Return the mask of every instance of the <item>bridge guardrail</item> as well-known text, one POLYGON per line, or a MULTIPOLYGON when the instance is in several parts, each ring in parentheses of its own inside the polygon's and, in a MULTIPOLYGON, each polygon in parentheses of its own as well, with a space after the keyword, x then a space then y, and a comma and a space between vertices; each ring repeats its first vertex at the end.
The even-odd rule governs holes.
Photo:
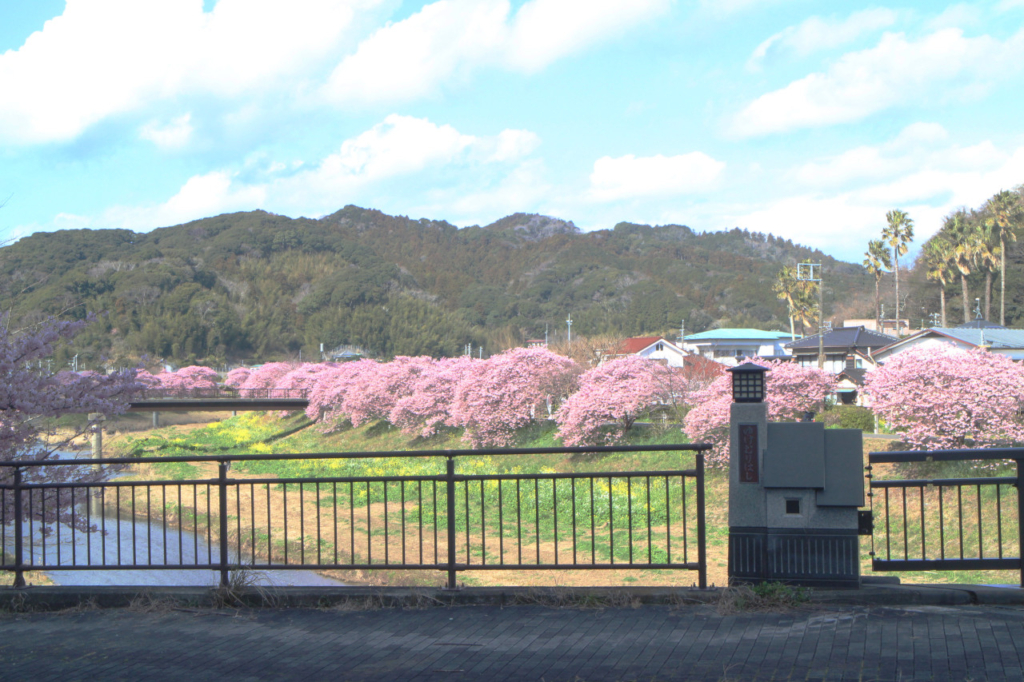
POLYGON ((26 482, 26 471, 36 480, 41 467, 82 466, 82 461, 0 462, 0 466, 12 470, 11 483, 0 485, 0 545, 5 555, 3 568, 14 573, 14 586, 24 586, 24 571, 192 568, 219 572, 222 585, 228 585, 230 572, 242 569, 354 569, 435 570, 446 572, 448 588, 455 588, 458 572, 473 570, 681 569, 696 571, 701 588, 707 584, 704 482, 704 444, 677 445, 268 455, 186 456, 89 460, 105 466, 145 463, 217 463, 217 478, 180 480, 26 482), (547 454, 633 453, 648 451, 693 451, 696 463, 692 469, 571 473, 456 473, 456 462, 469 458, 547 454), (355 458, 405 459, 443 459, 443 471, 407 475, 229 478, 232 463, 274 460, 318 460, 324 465, 355 458), (107 542, 117 547, 116 557, 108 556, 107 542), (132 521, 130 539, 122 520, 132 521))

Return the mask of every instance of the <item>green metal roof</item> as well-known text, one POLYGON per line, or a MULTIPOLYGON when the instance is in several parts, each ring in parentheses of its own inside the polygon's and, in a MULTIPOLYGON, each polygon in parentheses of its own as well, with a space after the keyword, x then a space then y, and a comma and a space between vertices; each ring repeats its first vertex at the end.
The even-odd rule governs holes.
POLYGON ((686 336, 685 340, 689 342, 709 340, 743 340, 772 341, 791 338, 789 332, 773 331, 767 331, 755 329, 731 328, 725 329, 716 329, 686 336))

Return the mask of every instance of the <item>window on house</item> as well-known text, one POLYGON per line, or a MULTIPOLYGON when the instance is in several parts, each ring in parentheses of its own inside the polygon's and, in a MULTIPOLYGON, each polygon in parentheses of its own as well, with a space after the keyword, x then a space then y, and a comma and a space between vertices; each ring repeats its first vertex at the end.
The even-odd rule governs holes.
POLYGON ((657 343, 656 346, 655 350, 658 351, 662 351, 663 349, 663 344, 661 343, 657 343))

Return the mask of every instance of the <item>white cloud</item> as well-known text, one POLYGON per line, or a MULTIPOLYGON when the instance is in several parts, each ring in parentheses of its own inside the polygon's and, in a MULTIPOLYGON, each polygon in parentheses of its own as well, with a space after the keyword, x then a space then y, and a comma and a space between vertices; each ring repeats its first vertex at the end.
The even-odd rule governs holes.
POLYGON ((798 25, 789 27, 765 40, 754 51, 747 64, 749 69, 758 70, 763 60, 772 53, 786 51, 802 57, 821 50, 832 49, 852 42, 861 36, 890 26, 896 22, 896 13, 890 9, 880 8, 873 8, 853 13, 844 20, 828 19, 812 16, 798 25))
POLYGON ((230 96, 249 91, 265 90, 302 71, 303 67, 332 55, 352 22, 356 8, 371 6, 380 0, 294 0, 283 13, 279 3, 268 0, 219 0, 210 13, 204 13, 201 2, 170 0, 76 0, 68 2, 63 14, 46 22, 42 30, 31 35, 19 49, 0 54, 0 142, 31 143, 73 139, 89 126, 109 116, 138 109, 150 103, 192 93, 230 96))
POLYGON ((589 200, 604 202, 641 197, 666 196, 708 191, 714 187, 725 164, 701 152, 693 152, 688 154, 666 157, 661 154, 649 157, 636 157, 631 154, 616 158, 606 156, 596 160, 590 179, 589 200))
POLYGON ((579 51, 602 40, 621 34, 633 26, 667 12, 670 6, 669 0, 630 0, 626 2, 619 0, 531 0, 522 6, 516 14, 507 43, 503 47, 508 65, 517 71, 534 72, 561 58, 579 51))
POLYGON ((504 68, 520 72, 534 72, 561 58, 625 31, 637 24, 667 11, 670 0, 634 0, 628 3, 614 0, 529 0, 512 16, 509 0, 442 0, 430 4, 405 20, 385 26, 361 43, 355 53, 344 59, 333 72, 322 90, 326 98, 340 104, 406 101, 434 94, 447 81, 467 78, 475 70, 482 67, 504 68))
POLYGON ((965 3, 960 3, 946 7, 939 15, 926 22, 929 29, 955 28, 962 28, 978 24, 981 18, 981 11, 978 6, 965 3))
POLYGON ((934 144, 942 142, 949 138, 949 133, 941 124, 930 122, 916 122, 905 127, 888 146, 896 149, 914 147, 924 144, 934 144))
POLYGON ((751 208, 732 217, 731 223, 753 230, 768 232, 810 245, 847 259, 858 260, 868 240, 877 237, 884 222, 884 212, 897 207, 907 211, 916 222, 917 243, 921 243, 941 227, 943 217, 961 206, 978 207, 999 189, 1016 186, 1024 176, 1024 147, 1004 152, 987 140, 965 146, 948 142, 946 130, 936 124, 918 123, 907 127, 892 140, 881 145, 858 147, 826 160, 805 164, 793 174, 805 190, 751 208))
POLYGON ((531 210, 550 195, 551 187, 545 180, 545 167, 541 160, 533 159, 521 163, 492 187, 474 188, 465 191, 461 189, 436 197, 432 204, 421 211, 428 215, 441 215, 460 224, 484 224, 491 221, 496 217, 518 212, 531 210))
POLYGON ((477 144, 484 148, 488 148, 486 160, 491 161, 508 161, 517 159, 527 155, 534 151, 540 145, 540 138, 534 133, 524 130, 506 129, 500 133, 492 140, 482 140, 477 144))
POLYGON ((1024 0, 1001 0, 996 7, 999 12, 1008 11, 1014 9, 1024 8, 1024 0))
POLYGON ((139 134, 142 139, 150 140, 160 148, 169 150, 183 147, 190 140, 193 130, 190 113, 187 113, 163 125, 157 121, 150 121, 141 128, 139 134))
MULTIPOLYGON (((824 160, 808 162, 799 168, 795 174, 797 180, 806 186, 820 188, 842 188, 865 185, 876 186, 887 179, 915 177, 926 178, 933 174, 984 172, 1003 164, 1008 156, 989 141, 967 146, 948 143, 948 132, 940 124, 920 122, 907 126, 892 140, 878 146, 861 146, 824 160)), ((951 187, 941 184, 923 193, 915 190, 901 195, 897 190, 895 197, 922 199, 952 191, 951 187)))
POLYGON ((438 126, 427 120, 393 114, 369 130, 343 143, 339 151, 325 158, 318 167, 293 176, 291 182, 324 188, 351 189, 358 185, 421 171, 430 166, 441 166, 452 162, 477 141, 475 137, 462 134, 449 125, 438 126))
POLYGON ((426 185, 425 194, 445 195, 444 212, 482 213, 487 206, 508 207, 544 192, 540 179, 542 168, 538 161, 522 160, 539 144, 539 138, 530 131, 507 129, 494 136, 465 135, 449 125, 438 125, 426 119, 394 114, 362 133, 344 141, 338 150, 315 164, 273 161, 262 154, 251 155, 243 164, 245 181, 238 174, 223 170, 192 176, 168 201, 152 206, 114 206, 89 224, 144 230, 194 220, 226 212, 262 208, 297 215, 317 215, 334 210, 359 198, 365 198, 385 187, 393 198, 402 194, 393 188, 404 179, 414 178, 426 185), (498 173, 500 179, 494 183, 489 179, 498 173), (519 164, 506 173, 509 163, 519 164))
POLYGON ((1024 58, 1024 30, 1003 43, 987 36, 966 39, 958 29, 944 29, 917 41, 908 41, 902 33, 886 34, 875 48, 846 54, 825 72, 811 74, 780 89, 761 96, 741 111, 732 122, 731 133, 741 137, 757 136, 803 128, 855 121, 892 107, 911 106, 937 97, 953 98, 968 92, 978 97, 978 90, 1019 70, 1024 58))
POLYGON ((251 186, 235 183, 230 172, 217 171, 191 177, 174 196, 159 205, 146 207, 130 207, 116 206, 106 210, 97 222, 105 227, 119 227, 140 231, 182 223, 227 212, 260 208, 266 199, 266 189, 262 185, 251 186))

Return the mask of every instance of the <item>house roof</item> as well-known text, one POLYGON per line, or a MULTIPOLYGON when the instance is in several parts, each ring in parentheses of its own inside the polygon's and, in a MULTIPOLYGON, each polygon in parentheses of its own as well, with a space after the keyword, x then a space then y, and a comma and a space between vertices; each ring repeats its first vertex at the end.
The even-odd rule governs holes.
POLYGON ((635 337, 627 339, 620 346, 618 352, 622 354, 633 354, 638 353, 655 343, 663 339, 657 336, 649 337, 635 337))
POLYGON ((689 335, 684 338, 688 342, 732 340, 742 340, 771 341, 784 339, 790 336, 789 332, 769 331, 741 328, 727 328, 725 329, 717 329, 689 335))
MULTIPOLYGON (((857 327, 844 327, 832 330, 824 334, 822 341, 825 349, 835 350, 840 349, 848 351, 880 348, 891 345, 898 340, 894 337, 869 330, 862 326, 857 327)), ((819 335, 817 334, 785 345, 794 351, 817 352, 819 335)))
POLYGON ((925 330, 912 339, 931 334, 952 338, 971 345, 980 346, 983 340, 985 345, 992 349, 1024 349, 1024 330, 1003 328, 936 328, 925 330))
POLYGON ((1007 329, 1006 327, 983 319, 978 318, 969 322, 955 327, 958 329, 977 329, 981 328, 992 329, 1007 329))
POLYGON ((864 368, 853 368, 851 369, 845 369, 836 376, 837 381, 840 381, 845 378, 849 380, 854 384, 858 386, 863 386, 865 377, 868 370, 864 368))

